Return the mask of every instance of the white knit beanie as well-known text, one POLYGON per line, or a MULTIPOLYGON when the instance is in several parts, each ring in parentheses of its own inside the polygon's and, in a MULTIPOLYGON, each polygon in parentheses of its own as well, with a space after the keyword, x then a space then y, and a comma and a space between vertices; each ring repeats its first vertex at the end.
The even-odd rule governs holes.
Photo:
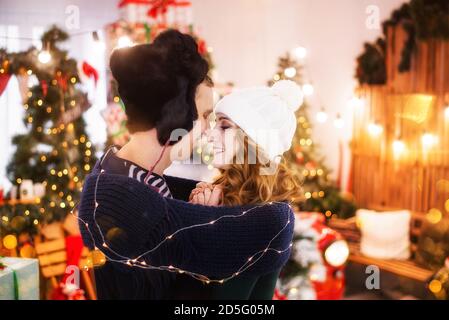
POLYGON ((292 140, 296 130, 297 121, 296 120, 295 111, 299 109, 303 102, 303 94, 300 87, 294 82, 289 80, 282 80, 277 82, 271 87, 258 87, 239 90, 235 91, 228 95, 218 102, 215 108, 215 112, 224 114, 237 125, 259 146, 264 150, 271 160, 275 161, 277 158, 290 149, 292 140))

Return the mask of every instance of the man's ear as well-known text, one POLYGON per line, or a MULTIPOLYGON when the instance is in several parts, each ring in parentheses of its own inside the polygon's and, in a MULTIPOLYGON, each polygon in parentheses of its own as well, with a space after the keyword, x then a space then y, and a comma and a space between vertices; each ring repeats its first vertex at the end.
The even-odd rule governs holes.
MULTIPOLYGON (((193 98, 193 106, 188 100, 188 83, 186 79, 180 79, 178 82, 179 94, 164 105, 161 111, 161 118, 156 125, 158 140, 161 145, 165 145, 170 139, 172 132, 177 129, 183 129, 187 132, 191 131, 193 127, 194 115, 196 111, 191 109, 196 107, 195 102, 193 98)), ((170 145, 174 144, 179 141, 170 141, 170 145)))

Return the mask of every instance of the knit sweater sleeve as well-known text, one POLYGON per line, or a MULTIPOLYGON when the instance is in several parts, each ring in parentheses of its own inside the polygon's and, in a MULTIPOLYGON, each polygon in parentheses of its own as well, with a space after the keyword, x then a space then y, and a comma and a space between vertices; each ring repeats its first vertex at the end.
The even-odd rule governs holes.
POLYGON ((196 186, 196 184, 200 181, 191 180, 177 177, 169 176, 165 176, 164 174, 164 178, 174 198, 179 200, 188 201, 191 192, 196 186))
POLYGON ((171 266, 213 278, 225 278, 239 271, 254 275, 262 275, 278 269, 286 263, 290 253, 289 247, 293 236, 294 217, 290 207, 286 204, 279 203, 257 207, 208 207, 195 205, 182 201, 164 198, 146 186, 130 178, 105 173, 91 175, 86 179, 79 212, 80 218, 89 224, 87 228, 85 224, 80 225, 86 245, 100 248, 111 260, 121 264, 123 268, 127 268, 126 262, 138 259, 152 266, 171 266))
POLYGON ((209 207, 191 204, 179 201, 170 201, 168 205, 170 209, 181 221, 180 225, 194 227, 185 231, 188 235, 189 244, 190 260, 185 262, 181 262, 179 267, 216 278, 226 278, 237 272, 245 272, 251 275, 263 275, 283 267, 290 256, 290 245, 293 239, 294 215, 289 205, 285 203, 279 203, 248 207, 209 207))

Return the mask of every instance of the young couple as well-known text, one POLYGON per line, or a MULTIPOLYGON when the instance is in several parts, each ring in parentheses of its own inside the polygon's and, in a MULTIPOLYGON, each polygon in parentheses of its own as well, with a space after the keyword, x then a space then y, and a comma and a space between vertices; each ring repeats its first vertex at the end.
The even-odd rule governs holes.
POLYGON ((289 81, 280 81, 271 88, 265 87, 246 89, 227 95, 213 108, 212 82, 207 75, 209 70, 207 62, 199 55, 197 45, 192 37, 170 29, 159 35, 153 43, 115 50, 110 58, 110 67, 125 105, 131 140, 121 148, 110 148, 99 161, 85 182, 79 209, 80 227, 85 245, 94 250, 100 250, 107 258, 107 263, 94 269, 98 298, 103 299, 271 299, 279 273, 289 257, 295 217, 288 202, 302 197, 299 179, 290 172, 280 156, 290 148, 296 125, 295 111, 302 104, 302 93, 297 85, 289 81), (167 176, 163 173, 174 160, 182 160, 179 155, 191 155, 194 142, 199 139, 197 132, 213 146, 213 165, 219 169, 220 175, 211 184, 167 176), (180 130, 185 134, 178 140, 180 130))

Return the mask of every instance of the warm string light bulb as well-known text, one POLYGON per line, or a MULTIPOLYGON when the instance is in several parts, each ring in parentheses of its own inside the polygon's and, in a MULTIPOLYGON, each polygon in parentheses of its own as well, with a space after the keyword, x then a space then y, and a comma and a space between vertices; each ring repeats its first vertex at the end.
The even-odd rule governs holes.
POLYGON ((449 119, 449 103, 446 103, 446 104, 444 108, 444 114, 446 119, 449 119))
POLYGON ((355 109, 360 108, 362 108, 365 104, 365 100, 357 96, 353 96, 349 101, 349 106, 355 109))
POLYGON ((377 122, 371 122, 368 126, 368 131, 372 136, 376 137, 383 133, 383 127, 377 122))
POLYGON ((321 109, 317 114, 316 116, 317 122, 321 123, 325 123, 326 122, 328 118, 328 114, 326 112, 324 108, 321 108, 321 109))
POLYGON ((310 96, 314 94, 314 88, 312 84, 308 83, 302 86, 302 90, 305 96, 310 96))
POLYGON ((296 58, 300 60, 305 59, 307 55, 307 49, 305 47, 299 46, 292 50, 292 55, 296 58))
POLYGON ((404 142, 399 138, 398 138, 393 141, 393 151, 395 156, 398 157, 399 157, 404 154, 406 150, 406 146, 404 142))
POLYGON ((38 59, 40 63, 45 64, 49 63, 52 57, 50 52, 47 50, 42 50, 38 55, 38 59))
POLYGON ((421 140, 423 147, 428 148, 435 146, 438 142, 438 138, 437 136, 430 133, 424 133, 421 138, 421 140))
POLYGON ((131 39, 127 36, 122 36, 118 39, 117 43, 117 47, 115 48, 119 49, 121 48, 130 47, 134 45, 134 44, 131 39))
POLYGON ((288 78, 292 78, 296 76, 297 72, 296 68, 293 67, 289 67, 284 70, 284 75, 288 78))
POLYGON ((340 129, 344 127, 344 122, 340 114, 337 114, 337 116, 334 121, 334 126, 338 129, 340 129))

